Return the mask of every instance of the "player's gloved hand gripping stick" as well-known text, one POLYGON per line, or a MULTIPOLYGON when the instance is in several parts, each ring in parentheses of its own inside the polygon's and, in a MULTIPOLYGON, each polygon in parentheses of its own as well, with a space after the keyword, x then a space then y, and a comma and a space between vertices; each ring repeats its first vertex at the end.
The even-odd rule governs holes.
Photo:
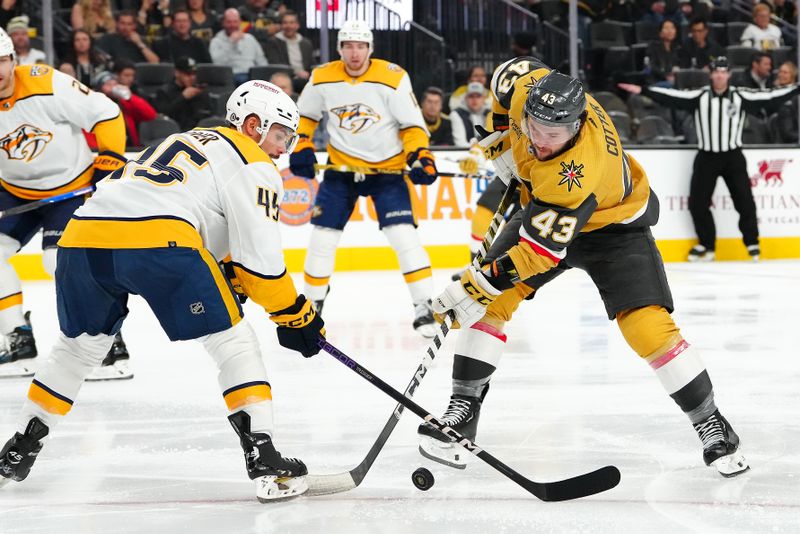
MULTIPOLYGON (((353 489, 359 485, 363 480, 399 421, 405 406, 400 402, 393 411, 385 425, 364 459, 356 466, 348 471, 341 473, 321 475, 309 474, 306 479, 309 487, 308 495, 317 495, 337 493, 353 489)), ((424 358, 417 368, 404 392, 405 397, 411 398, 431 366, 452 326, 453 320, 453 314, 449 313, 443 316, 443 320, 439 327, 439 331, 431 340, 426 350, 424 358)), ((512 181, 502 198, 482 244, 473 262, 474 267, 480 266, 504 221, 504 214, 512 203, 519 183, 512 181)))

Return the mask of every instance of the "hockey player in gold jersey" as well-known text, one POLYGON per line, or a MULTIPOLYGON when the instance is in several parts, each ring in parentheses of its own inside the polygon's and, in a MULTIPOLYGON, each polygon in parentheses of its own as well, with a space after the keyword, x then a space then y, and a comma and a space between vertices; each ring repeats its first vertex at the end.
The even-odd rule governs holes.
MULTIPOLYGON (((456 345, 453 374, 453 394, 443 418, 448 424, 472 440, 476 434, 480 409, 507 338, 502 329, 522 301, 567 269, 576 268, 586 271, 600 292, 609 319, 616 319, 626 341, 654 370, 665 390, 687 415, 702 441, 704 461, 725 476, 734 476, 749 468, 738 449, 739 438, 715 405, 712 384, 697 351, 684 340, 672 318, 673 303, 663 264, 649 227, 657 222, 659 206, 642 166, 624 151, 614 126, 596 100, 585 93, 579 81, 539 64, 505 88, 492 87, 496 97, 493 109, 494 131, 480 142, 502 177, 521 180, 524 207, 507 225, 488 253, 485 269, 470 268, 432 302, 437 314, 453 310, 461 327, 456 345)), ((427 424, 419 427, 421 454, 455 467, 465 467, 457 447, 427 424)))
MULTIPOLYGON (((104 95, 90 90, 76 80, 46 65, 17 66, 12 42, 6 33, 0 28, 0 182, 0 210, 6 210, 26 203, 85 188, 124 164, 125 126, 119 107, 104 95), (94 133, 101 153, 95 158, 86 142, 83 130, 94 133)), ((53 276, 56 266, 56 244, 73 211, 84 202, 85 196, 77 196, 26 213, 0 218, 0 335, 4 336, 0 357, 0 376, 32 376, 37 352, 28 314, 23 315, 21 283, 18 276, 8 260, 41 229, 44 269, 53 276)), ((127 350, 119 335, 102 365, 88 379, 131 378, 127 350)))
POLYGON ((310 357, 319 351, 317 340, 324 334, 323 323, 306 297, 298 295, 285 266, 279 228, 279 211, 284 188, 274 159, 294 149, 299 116, 295 103, 275 85, 254 79, 236 88, 227 102, 226 127, 202 129, 171 135, 161 144, 150 147, 98 185, 97 193, 75 212, 59 242, 56 280, 60 334, 48 359, 37 370, 18 420, 17 432, 0 452, 0 483, 24 480, 51 430, 70 411, 87 373, 101 360, 128 313, 127 302, 131 293, 144 299, 171 340, 199 340, 217 366, 219 387, 244 454, 248 476, 256 483, 256 497, 262 501, 292 497, 307 491, 304 462, 282 456, 273 445, 272 393, 255 330, 244 320, 242 307, 218 262, 228 257, 240 291, 270 313, 281 345, 310 357))
POLYGON ((359 196, 370 196, 374 202, 380 227, 395 251, 414 306, 413 327, 425 337, 432 337, 436 331, 430 305, 432 286, 430 260, 417 235, 415 215, 412 208, 409 180, 396 173, 410 165, 410 182, 414 184, 430 184, 438 177, 433 156, 428 148, 429 135, 406 72, 395 64, 371 57, 373 34, 365 22, 354 20, 345 22, 338 34, 338 48, 342 59, 322 65, 314 70, 298 101, 301 117, 299 132, 302 137, 297 151, 290 159, 292 173, 313 179, 315 158, 311 137, 325 112, 328 116, 327 130, 330 136, 327 150, 330 164, 373 169, 372 173, 326 171, 315 204, 311 221, 313 228, 305 263, 305 291, 320 310, 329 290, 329 281, 333 272, 336 247, 359 196))

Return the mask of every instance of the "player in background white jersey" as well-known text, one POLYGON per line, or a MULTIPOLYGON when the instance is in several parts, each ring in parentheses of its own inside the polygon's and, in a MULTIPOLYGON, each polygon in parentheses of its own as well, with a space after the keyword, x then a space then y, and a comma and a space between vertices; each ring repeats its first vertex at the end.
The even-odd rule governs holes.
POLYGON ((326 171, 316 199, 311 221, 313 228, 305 262, 305 291, 320 311, 329 290, 329 281, 334 269, 335 252, 345 226, 359 197, 368 195, 373 200, 381 229, 395 251, 414 306, 413 327, 425 337, 432 337, 436 331, 430 303, 432 288, 430 260, 419 239, 410 194, 412 184, 432 184, 438 176, 434 160, 429 148, 429 135, 407 73, 394 63, 372 58, 373 35, 366 21, 352 20, 344 23, 336 38, 341 59, 316 67, 297 101, 301 115, 298 150, 290 157, 291 170, 296 175, 314 179, 316 158, 311 138, 324 113, 328 114, 327 130, 331 137, 327 148, 330 164, 378 170, 373 173, 326 171), (411 167, 410 180, 395 172, 404 170, 407 164, 411 167))
MULTIPOLYGON (((104 95, 92 91, 73 78, 45 65, 17 66, 12 41, 0 28, 0 181, 0 211, 31 202, 84 188, 124 164, 125 126, 119 107, 104 95), (95 134, 101 152, 96 158, 89 148, 82 130, 95 134)), ((5 335, 0 352, 0 376, 33 376, 37 352, 28 314, 23 315, 21 283, 15 270, 8 261, 41 229, 44 269, 52 275, 56 267, 56 244, 74 210, 84 202, 84 196, 78 196, 25 213, 0 218, 0 334, 5 335)), ((90 378, 100 379, 131 378, 127 350, 119 335, 106 359, 90 378)))
POLYGON ((308 357, 320 351, 317 342, 324 333, 323 324, 310 301, 298 294, 284 264, 279 228, 279 212, 283 191, 282 179, 272 159, 291 152, 296 143, 299 114, 293 101, 275 85, 254 79, 238 87, 228 99, 226 119, 229 126, 176 133, 157 146, 149 148, 98 185, 98 192, 75 212, 59 243, 56 279, 61 334, 48 359, 36 372, 18 421, 18 431, 0 452, 0 483, 25 479, 47 434, 70 409, 86 375, 103 358, 127 314, 128 294, 137 294, 144 298, 171 340, 198 339, 219 368, 218 382, 229 412, 229 420, 241 440, 249 477, 255 481, 260 501, 296 496, 306 491, 306 466, 299 460, 282 457, 273 446, 272 394, 255 331, 243 318, 241 304, 218 262, 228 256, 242 293, 266 309, 276 324, 279 343, 308 357))

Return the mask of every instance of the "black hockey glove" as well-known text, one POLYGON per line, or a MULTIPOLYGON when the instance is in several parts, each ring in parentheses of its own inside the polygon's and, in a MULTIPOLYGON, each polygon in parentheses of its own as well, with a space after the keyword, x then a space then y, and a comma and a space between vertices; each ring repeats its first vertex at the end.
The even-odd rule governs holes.
POLYGON ((319 338, 325 336, 324 321, 317 313, 311 301, 307 300, 304 295, 299 295, 294 305, 270 315, 270 319, 278 325, 277 334, 280 345, 286 348, 297 351, 307 358, 317 354, 320 350, 318 343, 319 338))
POLYGON ((124 156, 111 151, 103 151, 96 156, 93 163, 93 173, 91 183, 94 184, 105 178, 110 174, 124 166, 127 160, 124 156))
POLYGON ((411 169, 409 175, 411 182, 420 185, 430 185, 437 179, 438 175, 433 155, 428 148, 422 147, 409 154, 407 158, 407 163, 411 169))
POLYGON ((220 264, 226 277, 227 277, 230 282, 233 289, 241 304, 244 304, 248 299, 248 298, 243 289, 231 261, 223 260, 220 264))
POLYGON ((314 166, 317 162, 314 149, 310 147, 307 147, 293 152, 289 157, 290 165, 290 169, 293 174, 297 176, 309 179, 313 179, 315 176, 315 171, 314 166))

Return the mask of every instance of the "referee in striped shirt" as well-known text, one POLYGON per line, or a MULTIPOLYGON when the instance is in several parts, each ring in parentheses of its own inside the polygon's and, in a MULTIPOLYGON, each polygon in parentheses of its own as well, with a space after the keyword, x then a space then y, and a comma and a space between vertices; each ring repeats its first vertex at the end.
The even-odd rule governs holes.
POLYGON ((730 74, 727 58, 720 56, 710 64, 710 85, 695 90, 680 90, 655 87, 642 87, 630 84, 618 84, 620 88, 634 94, 642 94, 663 105, 693 112, 699 150, 694 162, 690 187, 689 210, 700 243, 689 251, 688 261, 712 261, 714 257, 716 230, 710 207, 712 195, 719 175, 725 180, 735 208, 739 214, 739 227, 749 254, 754 260, 758 260, 760 253, 755 201, 753 197, 745 158, 742 151, 742 133, 745 121, 745 113, 757 113, 764 109, 778 109, 780 105, 800 93, 800 89, 796 85, 769 91, 759 91, 729 86, 730 74))

